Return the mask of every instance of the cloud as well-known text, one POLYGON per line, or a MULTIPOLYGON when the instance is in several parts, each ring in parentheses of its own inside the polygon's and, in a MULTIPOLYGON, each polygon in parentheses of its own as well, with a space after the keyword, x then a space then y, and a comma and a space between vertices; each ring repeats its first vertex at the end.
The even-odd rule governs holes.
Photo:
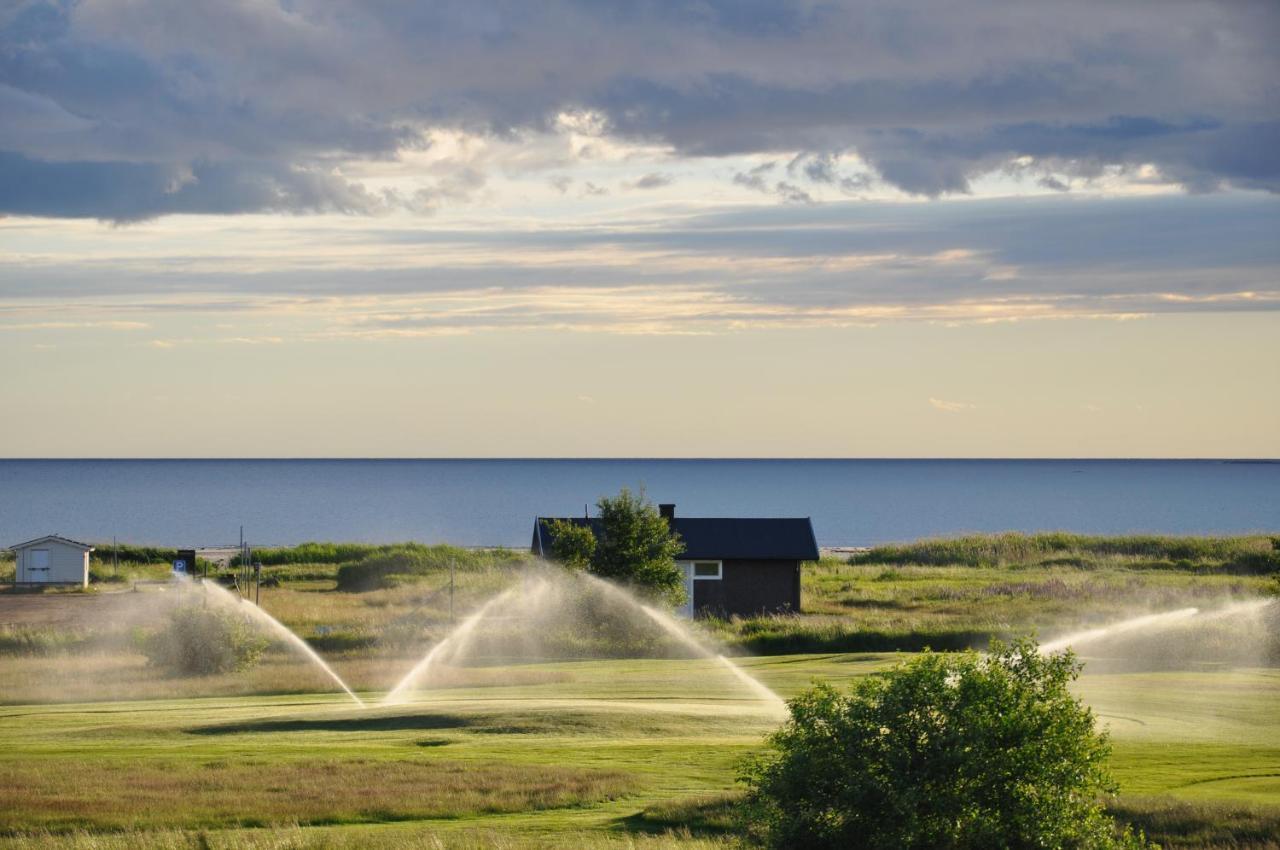
POLYGON ((134 221, 170 213, 319 212, 371 213, 383 203, 360 187, 333 174, 270 163, 195 163, 188 169, 172 164, 125 162, 47 162, 0 151, 0 209, 7 213, 55 217, 95 217, 123 221, 134 221))
POLYGON ((675 181, 670 175, 658 173, 648 173, 629 185, 633 188, 644 190, 662 188, 670 185, 675 181))
POLYGON ((929 196, 971 191, 974 179, 1020 161, 1030 174, 1061 180, 1115 168, 1196 191, 1233 187, 1280 191, 1280 56, 1273 48, 1280 10, 1270 2, 1165 3, 1158 14, 1131 4, 1072 3, 1013 13, 1006 4, 981 0, 918 8, 891 1, 815 4, 806 0, 645 3, 552 1, 546 4, 452 0, 423 5, 335 0, 240 3, 152 0, 19 0, 0 11, 0 212, 132 220, 165 214, 263 211, 372 213, 389 201, 346 175, 351 162, 395 162, 444 130, 507 140, 576 132, 667 148, 677 157, 809 153, 803 177, 821 185, 841 185, 833 166, 836 152, 854 152, 880 178, 903 191, 929 196), (561 119, 569 114, 589 116, 569 130, 561 119))
POLYGON ((966 411, 976 409, 977 405, 971 403, 956 401, 951 401, 930 397, 928 400, 930 405, 937 410, 948 413, 957 413, 966 411))
POLYGON ((125 331, 143 330, 149 327, 148 323, 135 321, 119 320, 87 320, 81 321, 51 320, 31 322, 0 324, 0 331, 9 330, 63 330, 96 328, 101 329, 125 331))
MULTIPOLYGON (((358 227, 339 219, 281 231, 206 218, 189 238, 190 254, 156 254, 145 236, 167 225, 135 225, 141 253, 128 256, 115 229, 86 228, 77 252, 0 255, 0 317, 23 326, 80 327, 82 322, 170 323, 174 312, 237 318, 236 329, 218 328, 211 341, 234 335, 265 340, 322 332, 353 338, 554 329, 627 333, 721 333, 756 327, 847 327, 894 321, 981 322, 1092 318, 1127 319, 1169 314, 1279 311, 1280 200, 1266 195, 1223 194, 1117 199, 972 200, 963 204, 848 202, 813 205, 757 205, 676 213, 667 206, 607 220, 585 214, 577 224, 437 227, 384 219, 358 227), (242 328, 258 316, 264 325, 242 328)), ((15 226, 6 244, 20 249, 15 226)))
POLYGON ((781 181, 775 185, 775 191, 783 200, 794 203, 813 203, 813 199, 810 194, 797 186, 785 181, 781 181))
POLYGON ((743 172, 739 172, 734 175, 733 182, 738 185, 758 191, 765 192, 770 191, 765 178, 777 165, 773 162, 767 162, 743 172))
MULTIPOLYGON (((775 195, 784 202, 803 204, 810 204, 814 202, 812 195, 794 183, 784 180, 769 183, 765 176, 770 174, 777 163, 767 162, 746 171, 735 173, 733 180, 734 184, 759 192, 775 195)), ((794 165, 803 157, 796 157, 787 168, 788 173, 795 173, 794 165)))
POLYGON ((432 212, 443 204, 467 202, 477 195, 487 182, 486 175, 470 166, 453 169, 434 181, 432 185, 417 190, 407 205, 416 212, 432 212))

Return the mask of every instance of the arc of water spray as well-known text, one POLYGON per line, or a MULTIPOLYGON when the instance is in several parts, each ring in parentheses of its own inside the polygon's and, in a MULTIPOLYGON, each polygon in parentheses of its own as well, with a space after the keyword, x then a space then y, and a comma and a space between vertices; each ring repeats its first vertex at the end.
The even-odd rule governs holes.
POLYGON ((669 615, 634 599, 615 585, 591 575, 584 574, 584 578, 598 586, 610 595, 638 608, 669 635, 702 657, 714 660, 732 674, 736 679, 747 687, 776 714, 785 715, 787 709, 785 701, 776 693, 736 665, 724 655, 714 652, 703 644, 685 627, 669 615))
POLYGON ((522 589, 520 585, 509 588, 493 597, 463 621, 430 650, 395 686, 381 701, 384 705, 400 705, 408 700, 408 694, 420 678, 427 673, 447 649, 456 649, 461 648, 490 610, 513 596, 522 589))
POLYGON ((1078 644, 1087 643, 1120 634, 1146 628, 1157 628, 1196 616, 1199 612, 1199 608, 1190 607, 1172 611, 1135 617, 1107 626, 1072 633, 1041 645, 1041 652, 1046 653, 1058 652, 1078 644))
MULTIPOLYGON (((548 586, 545 579, 537 578, 506 590, 491 598, 433 647, 396 685, 381 701, 386 705, 398 705, 408 701, 408 695, 433 667, 448 655, 463 650, 479 625, 492 610, 521 592, 534 597, 548 586)), ((785 714, 786 704, 777 694, 722 655, 711 650, 695 638, 688 629, 663 612, 641 603, 613 584, 583 572, 581 577, 608 595, 641 612, 671 636, 699 656, 713 660, 729 672, 770 708, 773 713, 785 714)))
POLYGON ((254 620, 282 639, 316 665, 352 700, 359 706, 365 706, 363 702, 319 654, 299 636, 256 604, 208 581, 200 583, 206 594, 212 596, 221 603, 240 606, 254 620))

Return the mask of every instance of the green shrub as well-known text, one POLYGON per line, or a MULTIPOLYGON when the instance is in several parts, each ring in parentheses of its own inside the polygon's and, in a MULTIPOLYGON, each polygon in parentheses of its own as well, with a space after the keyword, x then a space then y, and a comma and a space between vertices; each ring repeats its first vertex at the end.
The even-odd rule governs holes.
POLYGON ((1023 640, 1010 645, 994 644, 991 654, 925 655, 883 674, 860 680, 846 696, 822 684, 790 701, 791 719, 769 739, 769 750, 746 767, 752 821, 773 847, 830 848, 986 850, 990 848, 1058 847, 1085 848, 1142 847, 1146 841, 1118 828, 1101 807, 1100 796, 1116 788, 1105 767, 1110 751, 1105 735, 1096 731, 1092 713, 1067 690, 1081 667, 1070 654, 1043 657, 1033 641, 1023 640))
POLYGON ((326 655, 332 654, 357 652, 368 649, 378 643, 378 637, 361 630, 341 630, 319 633, 306 639, 308 644, 315 650, 326 655))
POLYGON ((140 648, 152 665, 175 675, 209 675, 243 670, 257 663, 268 644, 268 640, 244 617, 235 612, 193 603, 171 612, 167 623, 160 630, 141 639, 140 648))

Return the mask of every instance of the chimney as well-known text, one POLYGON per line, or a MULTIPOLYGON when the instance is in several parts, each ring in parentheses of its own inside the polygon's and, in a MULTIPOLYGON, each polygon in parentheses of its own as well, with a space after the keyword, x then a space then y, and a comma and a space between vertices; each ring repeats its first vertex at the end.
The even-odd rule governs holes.
POLYGON ((671 503, 665 504, 658 504, 660 516, 664 518, 669 522, 675 519, 675 504, 671 503))

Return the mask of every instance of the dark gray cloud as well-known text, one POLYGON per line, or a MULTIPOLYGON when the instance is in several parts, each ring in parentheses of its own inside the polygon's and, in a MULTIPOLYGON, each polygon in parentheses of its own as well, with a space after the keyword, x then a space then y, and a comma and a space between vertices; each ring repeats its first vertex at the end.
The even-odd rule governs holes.
POLYGON ((773 162, 767 162, 760 165, 734 175, 733 182, 738 185, 758 191, 765 192, 770 191, 765 179, 777 165, 773 162))
POLYGON ((595 109, 613 136, 669 144, 688 156, 808 150, 804 178, 834 185, 858 178, 834 170, 841 152, 855 152, 888 183, 922 196, 967 191, 973 178, 1030 157, 1039 176, 1091 176, 1105 168, 1155 165, 1164 178, 1199 192, 1226 186, 1280 191, 1280 51, 1280 7, 1270 0, 1141 4, 1094 2, 1014 4, 982 0, 916 7, 890 1, 817 3, 809 0, 651 0, 647 2, 456 0, 414 5, 388 0, 293 0, 250 4, 208 0, 17 0, 0 8, 0 151, 7 152, 0 212, 117 218, 190 211, 368 209, 372 203, 332 174, 344 159, 393 157, 437 126, 506 135, 547 130, 563 110, 595 109), (23 171, 93 175, 78 194, 70 181, 46 199, 33 194, 23 171), (200 171, 207 187, 175 194, 158 187, 200 171))
POLYGON ((270 162, 195 162, 188 167, 173 163, 131 162, 47 162, 0 151, 0 199, 7 210, 40 216, 98 217, 125 222, 174 213, 205 213, 228 214, 262 211, 360 213, 375 210, 381 202, 361 188, 329 173, 270 162))
POLYGON ((675 181, 670 175, 659 173, 649 173, 641 177, 631 184, 633 188, 645 190, 665 187, 670 185, 675 181))

